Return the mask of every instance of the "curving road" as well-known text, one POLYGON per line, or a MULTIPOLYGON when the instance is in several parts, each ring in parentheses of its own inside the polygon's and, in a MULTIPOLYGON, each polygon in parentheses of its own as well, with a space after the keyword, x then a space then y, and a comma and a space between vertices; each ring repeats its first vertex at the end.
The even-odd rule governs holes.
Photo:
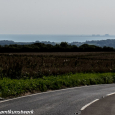
POLYGON ((106 96, 106 97, 99 100, 86 107, 83 111, 82 109, 81 115, 115 115, 115 93, 114 95, 106 96))
POLYGON ((114 92, 115 92, 115 84, 104 84, 102 85, 98 85, 86 86, 70 88, 54 91, 47 92, 35 94, 27 96, 25 96, 13 99, 0 101, 0 112, 2 111, 6 111, 10 110, 15 111, 21 111, 21 110, 25 111, 29 111, 33 110, 34 112, 34 114, 32 115, 73 115, 78 114, 81 112, 80 110, 83 106, 92 101, 96 99, 100 99, 101 98, 107 94, 114 92))

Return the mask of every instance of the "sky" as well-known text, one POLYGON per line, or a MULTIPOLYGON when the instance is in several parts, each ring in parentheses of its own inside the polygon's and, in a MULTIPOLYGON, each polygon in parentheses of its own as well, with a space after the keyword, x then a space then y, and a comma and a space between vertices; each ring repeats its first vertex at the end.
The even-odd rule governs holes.
POLYGON ((106 34, 115 35, 115 0, 0 0, 0 34, 41 34, 66 35, 79 35, 83 34, 87 35, 94 34, 106 34))

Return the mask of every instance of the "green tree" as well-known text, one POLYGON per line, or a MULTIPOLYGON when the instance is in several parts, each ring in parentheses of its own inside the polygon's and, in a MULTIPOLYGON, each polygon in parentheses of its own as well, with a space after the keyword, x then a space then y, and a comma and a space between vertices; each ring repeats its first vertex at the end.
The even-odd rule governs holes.
POLYGON ((61 42, 60 46, 63 47, 68 47, 68 43, 66 42, 61 42))

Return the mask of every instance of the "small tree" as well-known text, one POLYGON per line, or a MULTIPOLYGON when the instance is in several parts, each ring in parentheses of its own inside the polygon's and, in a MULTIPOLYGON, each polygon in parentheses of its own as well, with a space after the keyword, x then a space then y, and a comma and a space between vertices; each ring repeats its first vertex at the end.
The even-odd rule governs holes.
POLYGON ((68 43, 66 42, 61 42, 60 46, 63 47, 68 47, 68 43))

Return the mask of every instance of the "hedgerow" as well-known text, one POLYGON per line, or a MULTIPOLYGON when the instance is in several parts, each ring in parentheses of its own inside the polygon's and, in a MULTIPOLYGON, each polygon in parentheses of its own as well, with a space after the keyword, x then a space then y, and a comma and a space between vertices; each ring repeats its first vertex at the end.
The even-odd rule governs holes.
POLYGON ((77 74, 60 75, 56 77, 57 76, 48 76, 50 77, 44 76, 43 78, 31 79, 16 79, 4 78, 1 80, 0 81, 0 93, 1 97, 7 98, 8 97, 14 97, 18 96, 23 95, 26 93, 42 92, 50 90, 55 90, 70 87, 81 86, 86 85, 103 84, 115 83, 115 73, 75 73, 77 74))

